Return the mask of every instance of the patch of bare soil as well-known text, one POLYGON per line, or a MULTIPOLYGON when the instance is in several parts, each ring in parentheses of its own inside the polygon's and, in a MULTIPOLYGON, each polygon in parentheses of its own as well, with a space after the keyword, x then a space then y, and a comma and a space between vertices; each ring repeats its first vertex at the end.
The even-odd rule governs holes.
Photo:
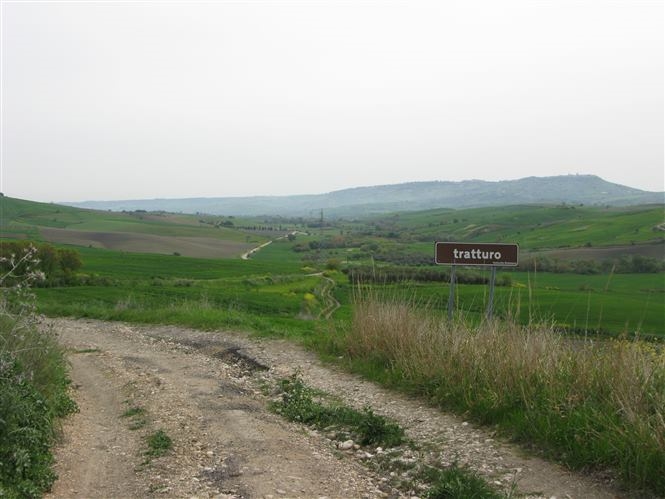
POLYGON ((339 498, 412 497, 392 487, 395 477, 370 464, 381 452, 374 449, 363 452, 341 451, 327 435, 289 423, 266 409, 271 396, 266 388, 299 370, 305 383, 341 398, 346 404, 359 408, 370 406, 374 412, 393 418, 405 428, 408 437, 427 450, 415 453, 405 448, 400 459, 407 461, 422 459, 443 464, 457 462, 475 469, 490 482, 527 497, 592 498, 622 497, 607 480, 579 475, 537 458, 529 457, 512 446, 497 440, 491 433, 411 399, 324 365, 312 354, 291 343, 277 340, 258 340, 230 332, 208 333, 168 326, 140 327, 97 321, 57 319, 52 322, 63 344, 70 349, 75 396, 81 411, 65 422, 63 443, 56 451, 58 479, 50 497, 96 497, 339 498), (148 457, 146 438, 160 428, 173 439, 173 449, 160 457, 148 457))

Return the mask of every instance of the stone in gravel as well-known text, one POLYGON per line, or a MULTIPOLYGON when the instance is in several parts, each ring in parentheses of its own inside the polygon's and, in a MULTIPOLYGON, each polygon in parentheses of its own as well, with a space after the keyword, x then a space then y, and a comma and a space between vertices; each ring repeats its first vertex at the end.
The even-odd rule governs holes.
POLYGON ((347 440, 338 444, 338 449, 343 450, 349 450, 353 448, 354 446, 354 441, 352 440, 347 440))

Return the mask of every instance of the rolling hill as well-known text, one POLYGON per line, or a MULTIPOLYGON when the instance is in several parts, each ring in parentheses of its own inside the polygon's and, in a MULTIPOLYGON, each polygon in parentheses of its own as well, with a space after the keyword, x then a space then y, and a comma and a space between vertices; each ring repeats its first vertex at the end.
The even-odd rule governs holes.
MULTIPOLYGON (((665 229, 665 211, 662 203, 616 207, 573 204, 533 204, 458 209, 440 208, 421 211, 409 211, 376 214, 359 219, 325 222, 329 230, 364 233, 401 243, 422 245, 428 253, 433 240, 447 240, 494 242, 508 241, 518 243, 524 251, 558 251, 557 256, 575 255, 589 259, 599 258, 606 253, 636 254, 663 260, 663 236, 665 229)), ((173 254, 209 258, 236 258, 250 249, 289 230, 305 226, 277 218, 272 223, 261 217, 246 218, 139 211, 118 212, 95 210, 4 197, 0 197, 0 238, 33 240, 87 247, 122 251, 173 254)), ((314 222, 319 214, 315 212, 309 221, 314 222)))
POLYGON ((326 217, 344 217, 393 212, 424 210, 436 208, 467 208, 539 203, 546 204, 568 203, 573 204, 621 206, 644 204, 662 204, 665 200, 665 193, 644 191, 608 182, 594 175, 568 175, 550 177, 529 177, 518 180, 492 182, 479 180, 418 182, 368 187, 360 187, 313 195, 234 197, 137 200, 113 201, 92 201, 64 204, 77 207, 119 211, 126 210, 166 211, 176 213, 202 213, 220 215, 248 216, 271 215, 314 217, 323 209, 326 217))
POLYGON ((225 226, 214 220, 204 220, 202 216, 141 212, 121 213, 77 208, 55 204, 34 202, 2 196, 0 200, 0 239, 26 239, 93 248, 146 253, 177 254, 185 256, 208 258, 234 258, 266 240, 254 231, 248 232, 225 226))

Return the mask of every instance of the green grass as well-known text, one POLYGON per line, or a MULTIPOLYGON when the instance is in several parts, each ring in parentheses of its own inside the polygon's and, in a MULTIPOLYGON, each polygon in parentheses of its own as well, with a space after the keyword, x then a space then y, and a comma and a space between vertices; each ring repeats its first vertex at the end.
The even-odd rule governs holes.
POLYGON ((213 279, 234 277, 265 276, 276 274, 300 273, 301 264, 297 261, 277 261, 267 262, 253 259, 245 262, 239 259, 206 259, 144 253, 128 253, 101 249, 87 248, 76 248, 81 254, 83 262, 82 272, 115 278, 144 278, 161 277, 195 279, 213 279))
POLYGON ((445 469, 431 468, 424 473, 424 479, 428 482, 432 484, 424 497, 428 499, 454 499, 458 498, 471 499, 496 499, 507 497, 493 489, 481 478, 474 473, 467 469, 455 465, 445 469))
MULTIPOLYGON (((271 403, 271 409, 287 419, 335 434, 338 441, 352 439, 355 443, 373 448, 389 449, 401 446, 406 443, 404 431, 399 425, 375 413, 369 407, 359 411, 334 401, 325 403, 326 394, 308 387, 297 373, 290 377, 281 380, 277 383, 281 394, 281 401, 271 403)), ((411 479, 395 481, 394 485, 408 491, 413 488, 413 481, 426 484, 429 488, 425 498, 468 498, 489 499, 506 497, 491 487, 480 477, 472 471, 455 464, 445 468, 426 465, 418 462, 406 466, 413 467, 411 479)), ((403 477, 405 461, 390 459, 400 455, 400 450, 396 448, 396 453, 391 453, 369 465, 380 467, 385 474, 394 469, 394 476, 403 477)), ((418 450, 418 443, 409 442, 409 448, 418 450)))
POLYGON ((51 467, 53 461, 51 447, 54 443, 59 419, 76 410, 76 405, 68 396, 69 383, 68 370, 63 351, 51 333, 38 330, 31 312, 17 312, 4 300, 11 289, 3 288, 0 298, 0 497, 41 497, 44 491, 48 490, 56 477, 51 467))
MULTIPOLYGON (((293 245, 316 239, 312 236, 298 236, 294 242, 279 241, 261 250, 248 261, 237 259, 216 260, 141 253, 129 253, 89 248, 79 248, 83 264, 81 271, 93 284, 98 280, 100 284, 75 288, 39 289, 41 311, 53 315, 71 315, 143 322, 168 322, 208 328, 264 323, 259 326, 262 331, 277 330, 282 326, 305 330, 297 319, 302 310, 304 293, 317 293, 317 277, 308 278, 304 275, 324 268, 328 259, 325 253, 306 262, 299 261, 303 255, 292 251, 293 245), (280 326, 274 329, 266 324, 276 318, 280 326), (189 310, 192 306, 203 314, 197 317, 189 310)), ((498 317, 512 317, 523 323, 537 320, 549 320, 574 332, 597 332, 623 334, 665 335, 665 274, 634 274, 594 275, 528 273, 503 270, 498 277, 510 276, 513 287, 496 287, 495 310, 498 317)), ((429 302, 442 311, 446 308, 448 289, 446 283, 409 283, 409 285, 385 286, 386 292, 408 294, 429 302)), ((470 317, 482 318, 488 298, 488 287, 480 285, 458 285, 457 308, 470 317)), ((337 285, 333 293, 343 306, 334 315, 338 318, 350 318, 350 287, 339 272, 335 278, 337 285)))
POLYGON ((315 398, 317 393, 305 385, 299 375, 295 374, 289 378, 282 379, 279 384, 282 395, 281 401, 272 403, 271 409, 289 420, 305 424, 320 429, 326 429, 330 432, 332 428, 339 432, 345 432, 356 442, 362 445, 382 446, 387 448, 400 445, 404 440, 404 430, 395 423, 388 421, 385 417, 377 415, 369 408, 359 411, 341 404, 325 404, 315 398))
POLYGON ((129 430, 137 430, 144 427, 147 424, 146 411, 144 408, 137 406, 132 406, 125 411, 121 416, 122 418, 126 418, 130 420, 129 430))
POLYGON ((223 227, 214 228, 207 224, 193 225, 188 225, 173 223, 167 218, 158 221, 141 219, 127 215, 120 220, 117 214, 110 219, 104 218, 92 219, 70 227, 84 231, 123 232, 145 233, 162 236, 181 237, 207 237, 235 241, 245 241, 246 236, 238 231, 223 227))
POLYGON ((50 446, 53 440, 53 417, 44 396, 26 378, 25 368, 3 353, 0 356, 0 497, 41 497, 41 493, 49 488, 55 479, 55 474, 51 468, 53 461, 50 446))
MULTIPOLYGON (((292 251, 293 243, 286 240, 279 240, 264 248, 257 252, 251 257, 251 261, 259 264, 280 265, 291 265, 296 268, 300 268, 304 266, 300 255, 292 251)), ((305 240, 311 239, 306 236, 298 235, 295 242, 301 242, 305 240)))
POLYGON ((318 326, 312 321, 299 318, 306 292, 313 291, 318 284, 318 278, 299 278, 291 282, 253 286, 240 280, 197 283, 188 288, 162 284, 155 286, 148 282, 128 283, 112 287, 100 286, 84 286, 65 288, 50 288, 37 290, 41 312, 50 315, 86 317, 108 320, 120 320, 138 323, 154 323, 177 324, 208 330, 226 328, 255 331, 259 333, 291 337, 312 335, 318 326))
MULTIPOLYGON (((665 274, 639 274, 593 275, 560 274, 513 272, 499 272, 496 276, 509 275, 513 285, 509 287, 499 286, 495 287, 494 308, 496 317, 514 320, 523 324, 535 322, 547 322, 575 333, 603 334, 654 337, 665 337, 665 274)), ((447 283, 407 283, 379 286, 372 285, 373 289, 387 297, 397 297, 427 304, 433 310, 437 310, 444 314, 447 309, 449 287, 447 283)), ((489 297, 489 289, 487 285, 456 284, 456 314, 478 322, 482 320, 486 311, 489 297)), ((350 303, 348 289, 342 295, 345 303, 350 303)))
MULTIPOLYGON (((405 243, 426 242, 448 239, 471 241, 518 243, 525 250, 568 247, 621 245, 640 244, 663 240, 665 233, 655 228, 665 221, 663 205, 617 207, 532 205, 456 210, 442 209, 377 216, 354 222, 338 222, 335 227, 313 229, 313 238, 337 235, 341 232, 356 234, 397 234, 397 241, 405 243)), ((223 217, 142 213, 122 213, 82 209, 3 197, 0 201, 0 226, 4 238, 24 234, 38 237, 37 227, 65 228, 84 231, 137 233, 164 236, 205 237, 240 242, 247 240, 247 233, 232 228, 201 223, 202 218, 214 223, 221 221, 223 217)), ((262 225, 261 221, 244 220, 245 224, 262 225)), ((252 240, 263 241, 268 239, 252 235, 252 240)), ((307 240, 306 236, 299 236, 300 240, 307 240)))
POLYGON ((145 439, 148 447, 146 454, 149 458, 159 457, 167 453, 173 446, 172 440, 162 428, 151 434, 145 439))
POLYGON ((400 213, 398 217, 377 217, 376 222, 392 227, 400 233, 413 238, 427 237, 436 240, 447 236, 457 240, 487 242, 512 242, 528 249, 583 246, 588 242, 599 246, 619 244, 641 243, 656 240, 662 240, 664 233, 653 228, 665 220, 663 206, 654 205, 616 208, 575 206, 532 205, 469 209, 453 211, 449 210, 435 210, 411 213, 400 213))
POLYGON ((623 340, 586 341, 567 339, 548 326, 531 325, 527 329, 505 321, 471 326, 462 321, 449 322, 401 300, 385 301, 369 296, 357 302, 353 324, 344 335, 337 335, 337 352, 345 352, 352 367, 377 380, 426 397, 444 407, 467 415, 481 423, 491 425, 515 439, 541 449, 548 455, 576 469, 613 469, 624 482, 637 489, 646 488, 658 494, 665 494, 665 450, 663 410, 665 406, 665 352, 662 345, 623 340))

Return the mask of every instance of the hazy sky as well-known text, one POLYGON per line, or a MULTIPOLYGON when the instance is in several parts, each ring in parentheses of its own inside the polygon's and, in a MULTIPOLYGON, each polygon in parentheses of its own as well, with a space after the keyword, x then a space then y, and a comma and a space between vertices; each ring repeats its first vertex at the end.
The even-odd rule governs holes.
POLYGON ((482 0, 382 1, 86 2, 2 2, 2 152, 1 191, 10 196, 42 201, 68 201, 178 197, 321 193, 348 187, 427 180, 502 179, 582 173, 650 191, 664 191, 664 9, 662 0, 482 0))

